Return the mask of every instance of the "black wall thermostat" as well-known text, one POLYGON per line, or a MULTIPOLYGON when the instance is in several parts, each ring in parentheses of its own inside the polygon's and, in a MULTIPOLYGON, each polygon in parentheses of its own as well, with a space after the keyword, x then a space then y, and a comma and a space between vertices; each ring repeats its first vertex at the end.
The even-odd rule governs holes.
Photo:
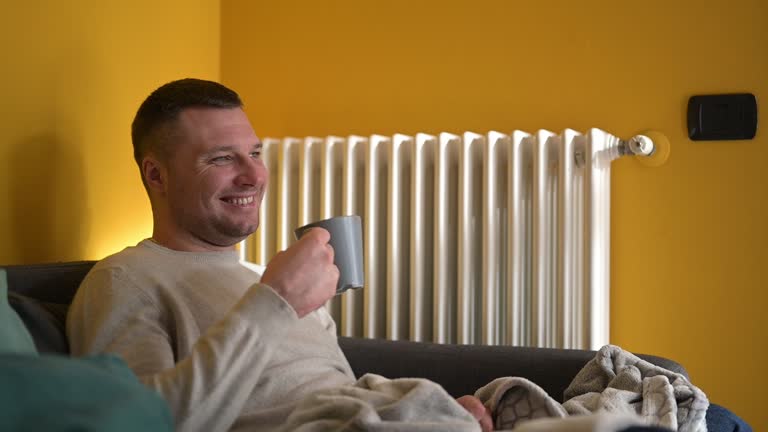
POLYGON ((757 125, 757 104, 755 96, 750 93, 733 94, 701 95, 694 96, 689 99, 687 111, 687 124, 689 138, 694 141, 711 140, 738 140, 753 139, 756 133, 757 125))

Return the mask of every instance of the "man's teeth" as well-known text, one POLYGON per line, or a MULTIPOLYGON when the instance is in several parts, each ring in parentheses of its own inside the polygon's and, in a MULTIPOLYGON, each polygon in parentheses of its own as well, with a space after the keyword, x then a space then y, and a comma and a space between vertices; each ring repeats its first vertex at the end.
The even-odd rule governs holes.
POLYGON ((226 201, 232 204, 239 205, 246 205, 254 202, 254 197, 250 196, 246 198, 235 198, 227 199, 226 201))

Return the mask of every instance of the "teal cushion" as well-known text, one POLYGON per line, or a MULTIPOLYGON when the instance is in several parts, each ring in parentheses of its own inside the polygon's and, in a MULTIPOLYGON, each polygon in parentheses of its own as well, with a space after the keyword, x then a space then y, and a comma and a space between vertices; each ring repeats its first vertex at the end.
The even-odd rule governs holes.
POLYGON ((113 355, 103 355, 80 358, 52 355, 33 356, 22 354, 5 353, 0 356, 0 431, 85 431, 123 432, 144 431, 173 431, 171 414, 166 403, 158 394, 141 384, 122 359, 113 355))
POLYGON ((33 340, 29 332, 15 311, 11 308, 8 302, 8 291, 5 270, 0 269, 0 353, 15 353, 38 354, 33 340))

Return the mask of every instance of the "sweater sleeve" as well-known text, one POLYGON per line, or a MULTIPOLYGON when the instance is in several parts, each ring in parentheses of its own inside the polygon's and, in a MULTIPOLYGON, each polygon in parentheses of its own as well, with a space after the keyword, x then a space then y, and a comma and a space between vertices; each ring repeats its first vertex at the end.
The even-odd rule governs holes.
POLYGON ((67 317, 67 331, 73 355, 80 355, 101 352, 109 352, 121 355, 143 383, 161 394, 168 403, 174 415, 177 431, 225 431, 234 423, 265 368, 283 331, 298 320, 293 308, 270 288, 262 284, 254 284, 224 318, 213 325, 199 338, 188 355, 176 362, 166 323, 168 319, 148 296, 113 269, 101 269, 91 272, 80 287, 67 317))

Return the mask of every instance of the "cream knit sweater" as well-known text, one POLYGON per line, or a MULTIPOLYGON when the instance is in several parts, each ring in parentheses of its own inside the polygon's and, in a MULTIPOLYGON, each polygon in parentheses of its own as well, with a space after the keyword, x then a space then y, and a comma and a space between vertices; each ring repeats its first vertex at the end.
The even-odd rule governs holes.
POLYGON ((172 251, 147 239, 130 247, 97 263, 80 286, 67 317, 67 333, 73 355, 109 352, 121 355, 143 382, 161 394, 169 404, 175 418, 177 430, 210 432, 232 430, 265 431, 276 429, 301 398, 317 390, 353 384, 354 376, 337 343, 334 322, 323 307, 299 320, 291 307, 268 286, 258 283, 259 275, 241 265, 236 252, 215 252, 197 253, 172 251))

